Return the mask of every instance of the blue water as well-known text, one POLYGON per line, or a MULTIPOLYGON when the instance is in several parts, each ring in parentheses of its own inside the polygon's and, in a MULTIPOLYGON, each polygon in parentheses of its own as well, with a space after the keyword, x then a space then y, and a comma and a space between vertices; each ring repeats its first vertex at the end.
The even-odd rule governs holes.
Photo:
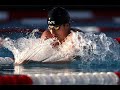
MULTIPOLYGON (((0 68, 0 74, 24 74, 35 73, 33 74, 38 73, 50 73, 67 72, 103 72, 101 71, 106 72, 108 72, 113 71, 111 72, 120 71, 120 61, 115 61, 111 59, 111 55, 110 57, 109 55, 105 61, 100 61, 96 60, 89 62, 81 62, 79 57, 75 57, 76 61, 72 62, 73 63, 63 64, 40 64, 31 62, 31 63, 24 65, 14 66, 16 65, 10 64, 12 65, 1 65, 0 68), (22 72, 17 71, 16 67, 18 68, 18 66, 21 71, 22 69, 22 72)), ((25 37, 27 35, 24 33, 19 33, 13 32, 15 33, 1 33, 0 36, 6 37, 10 37, 11 39, 15 39, 15 40, 21 37, 25 37)), ((11 57, 13 58, 14 56, 11 51, 10 51, 7 49, 3 47, 1 47, 0 50, 0 57, 11 57)), ((113 38, 118 37, 120 36, 120 32, 105 32, 106 36, 111 37, 113 38)), ((36 34, 36 37, 39 37, 39 34, 36 34)))
MULTIPOLYGON (((17 74, 32 73, 49 73, 66 72, 99 72, 103 71, 105 72, 116 71, 120 71, 120 61, 115 61, 111 59, 111 55, 110 57, 109 55, 105 61, 100 61, 96 60, 89 62, 81 62, 79 57, 75 57, 76 61, 72 62, 73 63, 63 64, 45 64, 31 63, 26 65, 22 65, 16 66, 12 64, 10 65, 0 65, 0 74, 16 74, 17 71, 17 74), (20 71, 18 70, 22 70, 22 72, 20 71), (16 69, 17 68, 19 69, 16 69)), ((119 23, 109 22, 100 22, 90 23, 84 22, 84 23, 79 21, 79 23, 77 22, 78 23, 73 22, 72 25, 75 26, 90 26, 107 27, 120 27, 120 25, 119 23)), ((6 27, 13 28, 17 28, 15 27, 24 28, 32 28, 30 29, 39 28, 46 28, 47 26, 46 24, 41 26, 33 25, 34 26, 27 25, 23 25, 19 22, 17 21, 13 21, 6 24, 2 24, 1 23, 0 28, 8 28, 6 27)), ((15 40, 21 37, 25 37, 26 35, 26 33, 12 32, 3 32, 5 33, 0 33, 0 37, 9 37, 14 40, 15 40)), ((2 47, 0 47, 0 57, 10 57, 14 58, 14 57, 13 53, 6 48, 2 47)), ((112 31, 114 32, 105 32, 106 36, 108 37, 117 38, 115 37, 120 37, 120 31, 116 32, 112 31)), ((41 35, 38 33, 36 33, 36 37, 38 37, 41 35)))

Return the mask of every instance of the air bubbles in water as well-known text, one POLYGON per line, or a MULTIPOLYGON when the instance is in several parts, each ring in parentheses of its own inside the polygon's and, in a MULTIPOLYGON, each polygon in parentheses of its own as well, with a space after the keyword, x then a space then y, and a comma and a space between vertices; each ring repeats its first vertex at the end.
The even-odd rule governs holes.
POLYGON ((15 58, 15 62, 20 64, 21 63, 25 61, 28 61, 29 63, 29 60, 40 62, 49 62, 66 61, 73 61, 75 60, 74 57, 78 56, 77 60, 79 60, 83 62, 93 62, 94 60, 97 61, 96 64, 100 61, 113 60, 119 60, 120 58, 119 56, 120 54, 119 44, 114 40, 112 38, 108 37, 103 33, 97 35, 93 33, 72 32, 70 37, 66 38, 65 42, 57 47, 53 48, 53 46, 51 46, 51 43, 59 41, 55 39, 56 38, 44 40, 35 37, 35 33, 40 31, 38 29, 34 29, 32 33, 30 33, 29 38, 24 37, 20 38, 17 40, 16 41, 9 38, 6 38, 5 37, 3 46, 9 49, 9 50, 13 52, 15 58))

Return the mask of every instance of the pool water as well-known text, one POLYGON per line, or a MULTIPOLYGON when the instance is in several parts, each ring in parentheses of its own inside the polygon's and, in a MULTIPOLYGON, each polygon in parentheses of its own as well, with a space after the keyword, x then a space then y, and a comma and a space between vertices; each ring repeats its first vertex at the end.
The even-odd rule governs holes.
MULTIPOLYGON (((98 54, 96 56, 91 54, 90 54, 88 58, 87 56, 88 53, 82 53, 87 55, 86 56, 83 55, 82 60, 80 55, 75 55, 77 56, 72 59, 76 59, 73 62, 65 64, 45 64, 33 62, 27 63, 29 64, 21 65, 14 65, 13 63, 9 65, 0 65, 0 74, 35 74, 46 73, 47 74, 51 73, 68 72, 108 72, 113 71, 111 72, 119 71, 120 63, 119 51, 120 51, 119 45, 117 45, 113 47, 110 47, 112 52, 112 53, 107 52, 107 53, 104 52, 104 53, 100 55, 99 54, 105 50, 98 52, 94 52, 98 54), (101 60, 101 57, 104 56, 105 53, 106 55, 104 59, 101 60), (94 60, 89 58, 92 58, 93 55, 95 57, 94 60), (115 54, 117 55, 113 55, 113 53, 115 54)), ((4 38, 8 37, 12 40, 16 40, 20 38, 23 38, 27 36, 25 33, 19 33, 13 32, 15 33, 10 32, 12 33, 1 33, 0 36, 4 37, 4 38)), ((15 57, 15 53, 12 52, 9 48, 3 47, 1 45, 0 52, 0 57, 10 57, 14 58, 15 57)), ((112 38, 119 37, 120 33, 120 32, 105 32, 106 37, 110 37, 112 38)), ((37 37, 39 37, 39 34, 34 35, 37 37)), ((49 55, 48 53, 52 53, 53 52, 49 52, 47 53, 49 57, 49 55)), ((58 59, 54 57, 54 59, 55 59, 57 60, 58 59)), ((101 48, 98 50, 102 50, 101 48)), ((115 43, 113 44, 114 46, 115 44, 115 43)), ((42 56, 44 54, 43 52, 42 56)), ((66 53, 62 54, 65 55, 65 54, 66 53)), ((24 53, 27 54, 29 53, 24 53)), ((60 55, 59 53, 58 56, 60 55)), ((44 58, 46 57, 41 57, 44 58)), ((22 48, 21 46, 20 48, 22 48)), ((70 55, 72 55, 71 53, 70 55)), ((39 58, 41 58, 40 56, 39 58)), ((53 53, 54 55, 54 52, 53 53)))

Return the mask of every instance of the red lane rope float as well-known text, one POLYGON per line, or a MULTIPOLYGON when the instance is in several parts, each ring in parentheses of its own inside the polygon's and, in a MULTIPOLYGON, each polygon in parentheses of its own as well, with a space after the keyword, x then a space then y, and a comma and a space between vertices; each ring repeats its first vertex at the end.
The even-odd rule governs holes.
POLYGON ((114 72, 119 78, 120 78, 120 72, 114 72))
POLYGON ((32 83, 33 83, 31 78, 25 75, 1 75, 0 78, 0 85, 32 85, 32 83))
POLYGON ((120 37, 118 37, 116 38, 114 39, 117 40, 120 44, 120 37))
POLYGON ((114 72, 119 78, 118 85, 120 85, 120 72, 114 72))

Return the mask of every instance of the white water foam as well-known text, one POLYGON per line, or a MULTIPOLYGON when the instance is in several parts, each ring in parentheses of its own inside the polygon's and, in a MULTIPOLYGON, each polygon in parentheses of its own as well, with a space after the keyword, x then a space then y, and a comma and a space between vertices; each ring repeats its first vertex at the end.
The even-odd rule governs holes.
POLYGON ((119 60, 120 58, 120 47, 118 42, 109 37, 108 37, 103 33, 99 34, 99 35, 92 33, 85 33, 85 34, 81 32, 71 32, 72 34, 71 39, 67 38, 69 39, 66 38, 65 42, 57 47, 53 47, 51 44, 51 43, 58 42, 58 40, 54 38, 52 39, 43 40, 34 36, 34 33, 38 31, 36 28, 29 36, 30 37, 22 37, 16 40, 13 40, 8 37, 3 40, 2 43, 4 47, 9 49, 14 55, 15 61, 15 63, 20 64, 21 64, 26 61, 27 64, 30 61, 45 62, 49 62, 66 61, 72 61, 76 60, 75 57, 78 56, 79 58, 79 60, 86 62, 96 60, 100 60, 104 61, 109 57, 113 60, 119 60))

